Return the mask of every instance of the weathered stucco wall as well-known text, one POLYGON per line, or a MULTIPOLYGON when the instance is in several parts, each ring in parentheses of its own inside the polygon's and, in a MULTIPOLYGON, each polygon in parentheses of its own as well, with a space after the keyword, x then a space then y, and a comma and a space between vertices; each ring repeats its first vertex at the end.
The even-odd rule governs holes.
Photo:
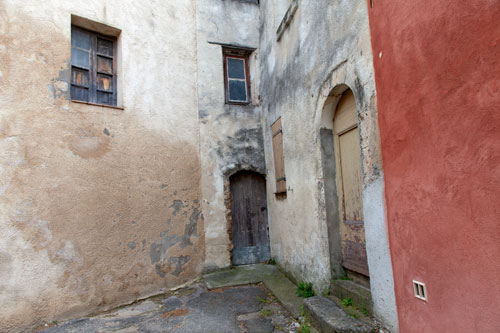
POLYGON ((274 17, 279 8, 274 1, 262 1, 261 6, 261 56, 260 90, 262 101, 266 164, 268 171, 268 195, 272 254, 283 268, 298 280, 311 281, 320 292, 328 287, 333 274, 330 261, 327 219, 328 203, 325 199, 325 186, 331 188, 322 165, 321 128, 332 129, 332 121, 336 103, 344 90, 350 88, 355 94, 360 133, 363 177, 363 200, 368 260, 375 315, 391 328, 397 330, 392 270, 386 230, 383 194, 383 178, 377 119, 376 100, 366 1, 325 1, 308 2, 296 1, 298 8, 278 42, 274 17), (286 181, 288 189, 286 199, 279 200, 272 194, 275 190, 272 144, 270 126, 280 115, 282 119, 286 181))
POLYGON ((199 135, 196 89, 196 38, 194 1, 66 1, 2 0, 0 4, 0 216, 0 331, 7 331, 58 319, 67 318, 133 301, 188 281, 200 272, 204 254, 203 222, 201 214, 199 135), (119 38, 119 88, 122 110, 74 103, 69 100, 71 13, 123 30, 119 38))
POLYGON ((394 267, 399 320, 402 332, 499 332, 500 293, 498 287, 500 272, 500 224, 500 112, 500 68, 499 64, 500 44, 500 1, 475 0, 451 3, 439 1, 401 2, 381 0, 375 2, 370 14, 379 111, 382 149, 384 162, 388 221, 394 267), (427 289, 427 302, 414 298, 412 280, 424 282, 427 289))
POLYGON ((263 138, 260 123, 260 109, 258 93, 258 49, 250 55, 249 64, 252 94, 252 103, 248 105, 233 105, 225 104, 223 60, 222 47, 208 42, 238 45, 257 48, 259 43, 259 5, 253 2, 229 0, 198 0, 197 5, 198 61, 198 100, 201 142, 200 149, 202 170, 202 186, 203 200, 202 204, 205 220, 206 246, 206 256, 205 269, 209 270, 219 267, 226 267, 230 265, 231 243, 228 236, 228 212, 226 204, 229 176, 239 170, 251 170, 265 174, 265 164, 263 148, 263 138))

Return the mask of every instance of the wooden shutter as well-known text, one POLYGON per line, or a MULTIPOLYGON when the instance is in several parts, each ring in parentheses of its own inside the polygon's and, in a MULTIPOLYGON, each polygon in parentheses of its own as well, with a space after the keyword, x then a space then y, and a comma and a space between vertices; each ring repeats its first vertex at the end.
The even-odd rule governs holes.
POLYGON ((116 38, 102 35, 80 28, 72 26, 72 65, 71 98, 75 100, 115 106, 117 98, 116 75, 116 38))
POLYGON ((281 118, 278 118, 271 126, 272 139, 274 159, 275 172, 276 182, 276 193, 286 193, 286 180, 284 167, 283 144, 283 135, 282 131, 281 118))

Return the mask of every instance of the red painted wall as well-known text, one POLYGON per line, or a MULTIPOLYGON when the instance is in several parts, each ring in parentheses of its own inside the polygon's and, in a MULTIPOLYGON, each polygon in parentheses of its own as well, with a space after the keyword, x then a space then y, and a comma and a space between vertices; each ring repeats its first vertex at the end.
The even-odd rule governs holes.
POLYGON ((399 320, 401 332, 500 332, 500 0, 439 1, 435 0, 374 0, 369 11, 378 101, 378 108, 386 187, 387 214, 399 320), (426 284, 428 293, 427 303, 413 297, 412 279, 420 280, 426 284))

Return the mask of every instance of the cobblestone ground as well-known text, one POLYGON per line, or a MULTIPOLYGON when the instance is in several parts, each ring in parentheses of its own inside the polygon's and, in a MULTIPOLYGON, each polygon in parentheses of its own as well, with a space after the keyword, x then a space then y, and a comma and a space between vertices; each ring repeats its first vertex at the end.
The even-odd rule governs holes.
POLYGON ((158 296, 104 313, 96 316, 81 318, 58 324, 47 324, 41 327, 37 332, 187 332, 191 333, 202 332, 301 332, 300 324, 280 305, 276 299, 262 284, 246 286, 222 288, 208 291, 203 283, 198 283, 181 290, 158 296))

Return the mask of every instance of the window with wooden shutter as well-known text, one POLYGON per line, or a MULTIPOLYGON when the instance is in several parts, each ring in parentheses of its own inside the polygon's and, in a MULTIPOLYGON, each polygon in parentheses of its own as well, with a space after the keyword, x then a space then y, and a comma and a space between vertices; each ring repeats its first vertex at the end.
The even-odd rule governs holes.
POLYGON ((286 181, 284 165, 283 146, 283 135, 281 121, 281 116, 271 125, 272 141, 273 146, 274 162, 275 169, 276 187, 276 194, 286 193, 286 181))
POLYGON ((71 87, 71 99, 79 101, 116 106, 116 94, 117 90, 116 83, 116 38, 102 35, 72 25, 71 50, 71 62, 72 66, 71 87))

